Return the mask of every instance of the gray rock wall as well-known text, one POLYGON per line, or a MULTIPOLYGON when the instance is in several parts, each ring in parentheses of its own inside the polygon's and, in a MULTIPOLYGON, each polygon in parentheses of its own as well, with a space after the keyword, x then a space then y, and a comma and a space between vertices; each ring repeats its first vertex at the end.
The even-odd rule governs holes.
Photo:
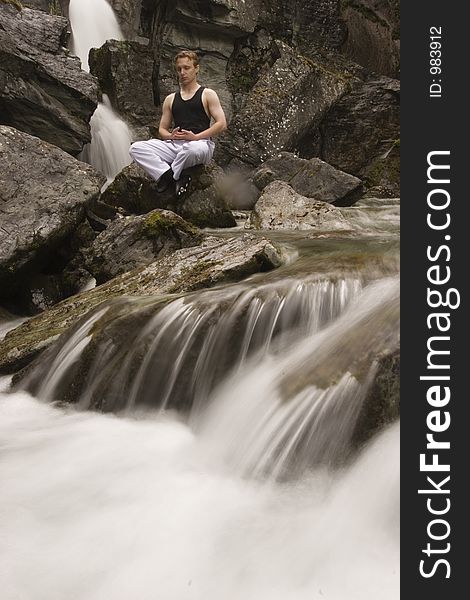
POLYGON ((97 105, 98 87, 96 78, 81 70, 80 61, 66 50, 68 23, 66 18, 27 8, 19 10, 13 5, 0 2, 0 123, 11 126, 41 138, 74 155, 78 154, 90 139, 89 120, 97 105))

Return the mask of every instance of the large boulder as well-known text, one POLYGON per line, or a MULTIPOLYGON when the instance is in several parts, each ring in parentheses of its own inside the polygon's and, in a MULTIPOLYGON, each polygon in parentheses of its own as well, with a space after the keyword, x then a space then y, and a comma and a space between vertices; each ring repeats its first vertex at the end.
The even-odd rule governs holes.
POLYGON ((1 122, 41 138, 61 148, 72 155, 78 155, 90 138, 89 120, 97 105, 97 80, 91 75, 81 70, 80 61, 66 51, 68 23, 66 18, 27 8, 19 10, 13 5, 0 2, 0 108, 1 122))
POLYGON ((341 3, 341 18, 347 29, 347 34, 341 47, 341 51, 352 60, 362 65, 372 72, 397 78, 399 74, 400 50, 399 41, 399 0, 346 0, 341 3))
POLYGON ((183 199, 177 199, 173 185, 163 192, 156 192, 156 182, 151 178, 139 167, 133 163, 121 171, 108 188, 103 192, 102 201, 110 206, 120 208, 128 214, 142 214, 154 209, 159 208, 171 210, 199 227, 234 227, 236 223, 218 187, 218 180, 223 177, 223 171, 213 163, 205 166, 201 165, 190 169, 192 180, 190 190, 183 199))
POLYGON ((234 117, 228 130, 220 139, 216 159, 219 163, 228 164, 233 161, 240 161, 255 166, 282 151, 290 151, 296 148, 298 141, 305 133, 318 125, 327 111, 349 89, 354 76, 346 70, 341 72, 336 66, 320 58, 313 60, 299 54, 283 42, 276 42, 278 57, 271 67, 267 66, 249 93, 242 108, 234 117))
POLYGON ((0 344, 0 373, 14 372, 27 364, 54 341, 62 333, 74 325, 88 312, 107 300, 128 296, 153 296, 165 294, 179 294, 227 282, 237 281, 256 272, 270 270, 280 265, 282 261, 281 251, 273 244, 265 239, 246 234, 242 236, 224 239, 208 236, 200 246, 181 249, 163 257, 145 267, 139 267, 93 289, 67 299, 23 324, 9 333, 0 344))
POLYGON ((286 8, 286 16, 292 29, 292 41, 299 49, 303 53, 310 55, 315 45, 321 44, 324 48, 339 49, 347 38, 347 25, 341 17, 341 5, 344 0, 311 0, 307 2, 300 0, 284 2, 290 8, 286 8))
POLYGON ((236 41, 226 67, 226 80, 233 99, 232 104, 236 113, 243 108, 249 94, 261 75, 272 67, 276 60, 280 59, 279 47, 271 33, 262 28, 249 35, 236 41))
POLYGON ((400 85, 397 80, 381 77, 356 84, 351 92, 343 97, 328 113, 320 125, 321 139, 320 157, 337 168, 365 179, 369 185, 388 184, 391 189, 389 195, 394 196, 399 195, 399 157, 398 146, 400 138, 400 85))
POLYGON ((286 182, 299 194, 319 201, 326 202, 340 206, 348 206, 353 204, 361 197, 363 189, 361 180, 356 177, 335 168, 331 165, 319 159, 315 158, 308 160, 300 158, 291 153, 283 152, 268 160, 258 169, 253 173, 253 181, 261 191, 269 184, 276 180, 281 180, 286 182))
POLYGON ((80 224, 84 221, 86 209, 98 197, 105 178, 91 167, 78 161, 60 149, 25 133, 6 126, 0 126, 0 206, 2 226, 0 230, 0 287, 2 298, 14 297, 20 286, 47 265, 50 269, 61 257, 61 253, 80 224))
POLYGON ((268 230, 276 229, 303 230, 346 230, 350 228, 338 209, 330 204, 303 196, 294 191, 291 186, 282 181, 273 181, 264 190, 249 218, 246 224, 246 228, 252 228, 268 230))
POLYGON ((154 65, 153 52, 149 47, 138 42, 108 40, 104 45, 97 49, 91 49, 89 56, 90 72, 98 78, 102 91, 109 96, 113 108, 125 117, 133 126, 156 127, 160 116, 160 110, 155 106, 152 83, 154 65))
POLYGON ((198 245, 202 240, 202 234, 194 227, 175 214, 170 211, 156 209, 145 215, 139 216, 130 216, 115 220, 110 223, 106 230, 99 234, 94 241, 85 251, 85 266, 99 284, 140 266, 145 266, 155 261, 158 257, 178 249, 198 245))

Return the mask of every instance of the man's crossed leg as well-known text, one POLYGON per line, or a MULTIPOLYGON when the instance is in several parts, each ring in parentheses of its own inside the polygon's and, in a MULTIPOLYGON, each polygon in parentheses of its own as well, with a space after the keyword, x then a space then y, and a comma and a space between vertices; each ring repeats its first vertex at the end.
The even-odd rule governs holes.
POLYGON ((183 195, 188 189, 190 178, 181 174, 184 169, 200 164, 208 164, 212 157, 216 145, 210 139, 193 141, 149 139, 151 140, 135 142, 131 146, 129 152, 134 161, 142 167, 152 178, 161 183, 160 190, 164 189, 168 180, 172 178, 176 183, 176 192, 178 196, 183 195))

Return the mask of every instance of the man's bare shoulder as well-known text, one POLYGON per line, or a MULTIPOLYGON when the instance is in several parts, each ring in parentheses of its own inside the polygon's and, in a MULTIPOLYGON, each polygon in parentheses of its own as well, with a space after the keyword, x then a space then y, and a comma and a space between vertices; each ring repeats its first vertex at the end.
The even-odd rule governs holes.
POLYGON ((164 100, 164 105, 170 105, 173 101, 176 93, 174 92, 166 96, 164 100))
POLYGON ((203 94, 208 98, 218 98, 218 96, 216 92, 212 89, 207 87, 205 87, 203 91, 203 94))

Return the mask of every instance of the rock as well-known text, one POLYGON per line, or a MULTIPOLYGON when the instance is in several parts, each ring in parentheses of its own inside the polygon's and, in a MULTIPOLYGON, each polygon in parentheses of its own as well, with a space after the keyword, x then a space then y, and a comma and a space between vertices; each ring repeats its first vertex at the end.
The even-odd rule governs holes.
POLYGON ((154 209, 159 208, 171 210, 199 227, 233 227, 236 223, 223 198, 218 189, 217 182, 223 175, 223 170, 213 164, 195 167, 190 170, 192 178, 191 187, 184 200, 177 200, 174 189, 171 185, 165 192, 156 192, 156 182, 149 177, 141 168, 134 164, 123 169, 103 193, 101 199, 105 203, 113 207, 120 207, 129 214, 142 214, 154 209))
POLYGON ((399 77, 400 48, 399 43, 399 0, 347 0, 341 3, 341 17, 347 29, 347 36, 341 47, 341 52, 370 71, 391 77, 399 77))
POLYGON ((245 226, 247 228, 252 228, 269 230, 276 229, 303 230, 313 230, 317 228, 323 230, 348 230, 349 226, 338 209, 328 203, 303 196, 294 191, 291 186, 282 181, 273 181, 264 190, 249 218, 245 226))
POLYGON ((69 0, 22 0, 18 0, 18 4, 20 4, 24 7, 33 8, 31 9, 41 10, 49 14, 58 15, 68 16, 68 10, 69 0))
POLYGON ((366 397, 358 419, 352 444, 357 447, 365 443, 377 432, 398 419, 400 412, 400 350, 396 349, 393 351, 384 353, 377 361, 377 372, 373 383, 366 397))
POLYGON ((293 43, 298 47, 301 52, 311 55, 312 45, 319 44, 327 48, 339 49, 346 39, 348 34, 346 25, 341 16, 340 12, 341 0, 316 0, 308 2, 301 0, 294 0, 289 2, 290 10, 288 17, 291 22, 293 34, 293 43))
POLYGON ((160 109, 155 106, 152 85, 152 78, 154 66, 152 49, 140 43, 136 42, 109 40, 100 48, 91 49, 89 56, 90 72, 98 78, 102 91, 109 96, 113 108, 125 117, 134 126, 154 127, 160 118, 160 109))
POLYGON ((0 345, 0 373, 7 373, 16 371, 27 364, 54 341, 62 333, 78 322, 80 318, 105 301, 124 296, 152 296, 164 294, 177 294, 212 286, 226 282, 237 281, 256 272, 270 270, 280 265, 282 260, 280 250, 268 240, 247 234, 240 237, 223 239, 207 236, 200 246, 178 250, 161 258, 147 266, 137 268, 93 289, 63 301, 49 310, 35 317, 9 333, 0 345))
POLYGON ((356 84, 352 92, 344 96, 328 113, 320 125, 321 137, 321 158, 337 168, 365 179, 369 186, 389 183, 392 188, 391 195, 399 195, 399 159, 398 146, 400 138, 400 85, 398 81, 384 77, 356 84), (381 170, 390 173, 381 177, 381 170))
POLYGON ((13 298, 20 287, 26 285, 32 276, 39 273, 46 264, 49 270, 57 263, 67 259, 63 255, 70 239, 79 225, 84 221, 86 207, 96 199, 105 178, 91 167, 74 159, 62 150, 30 135, 5 126, 0 126, 0 161, 3 167, 0 176, 0 206, 2 225, 0 232, 0 277, 1 297, 13 298))
POLYGON ((194 227, 175 214, 170 211, 156 209, 143 216, 130 216, 115 220, 103 231, 85 251, 85 265, 88 270, 95 278, 98 284, 103 283, 116 276, 140 266, 145 266, 151 263, 161 256, 178 249, 198 245, 202 240, 202 234, 194 227))
POLYGON ((246 37, 236 41, 233 52, 231 54, 226 67, 226 80, 233 99, 233 107, 236 112, 243 108, 249 94, 263 72, 269 70, 280 57, 279 48, 269 31, 263 29, 259 29, 254 33, 246 37))
POLYGON ((135 40, 139 33, 140 17, 142 6, 142 0, 109 0, 109 3, 112 7, 116 15, 125 39, 130 40, 135 40))
POLYGON ((182 203, 178 203, 175 211, 185 219, 200 227, 224 228, 236 226, 236 222, 230 210, 228 209, 226 199, 221 188, 221 184, 224 179, 224 173, 214 162, 209 165, 199 166, 187 170, 191 175, 192 179, 190 191, 184 198, 182 203))
POLYGON ((26 8, 18 11, 13 5, 0 2, 0 111, 2 123, 39 137, 73 155, 79 155, 84 144, 90 141, 89 120, 97 105, 97 81, 93 76, 81 70, 79 59, 70 55, 66 49, 68 22, 64 17, 49 15, 43 12, 26 8))
POLYGON ((338 170, 320 159, 305 160, 287 152, 283 152, 265 162, 253 175, 253 181, 259 189, 263 189, 274 180, 281 180, 286 182, 298 193, 304 196, 339 206, 348 206, 353 204, 361 197, 363 190, 361 180, 347 173, 338 170))
POLYGON ((197 0, 174 0, 168 19, 169 21, 189 24, 196 28, 207 29, 209 20, 212 28, 224 33, 228 36, 238 37, 246 33, 253 32, 258 21, 261 4, 261 0, 252 0, 249 4, 244 0, 212 0, 202 3, 197 0))
POLYGON ((279 57, 272 66, 263 72, 247 97, 243 107, 234 117, 228 130, 220 138, 215 157, 218 164, 228 164, 234 159, 241 160, 246 163, 255 166, 284 150, 288 151, 293 150, 301 137, 319 124, 327 110, 349 89, 353 75, 346 71, 341 72, 332 65, 321 59, 313 60, 299 54, 280 40, 276 43, 279 57))

